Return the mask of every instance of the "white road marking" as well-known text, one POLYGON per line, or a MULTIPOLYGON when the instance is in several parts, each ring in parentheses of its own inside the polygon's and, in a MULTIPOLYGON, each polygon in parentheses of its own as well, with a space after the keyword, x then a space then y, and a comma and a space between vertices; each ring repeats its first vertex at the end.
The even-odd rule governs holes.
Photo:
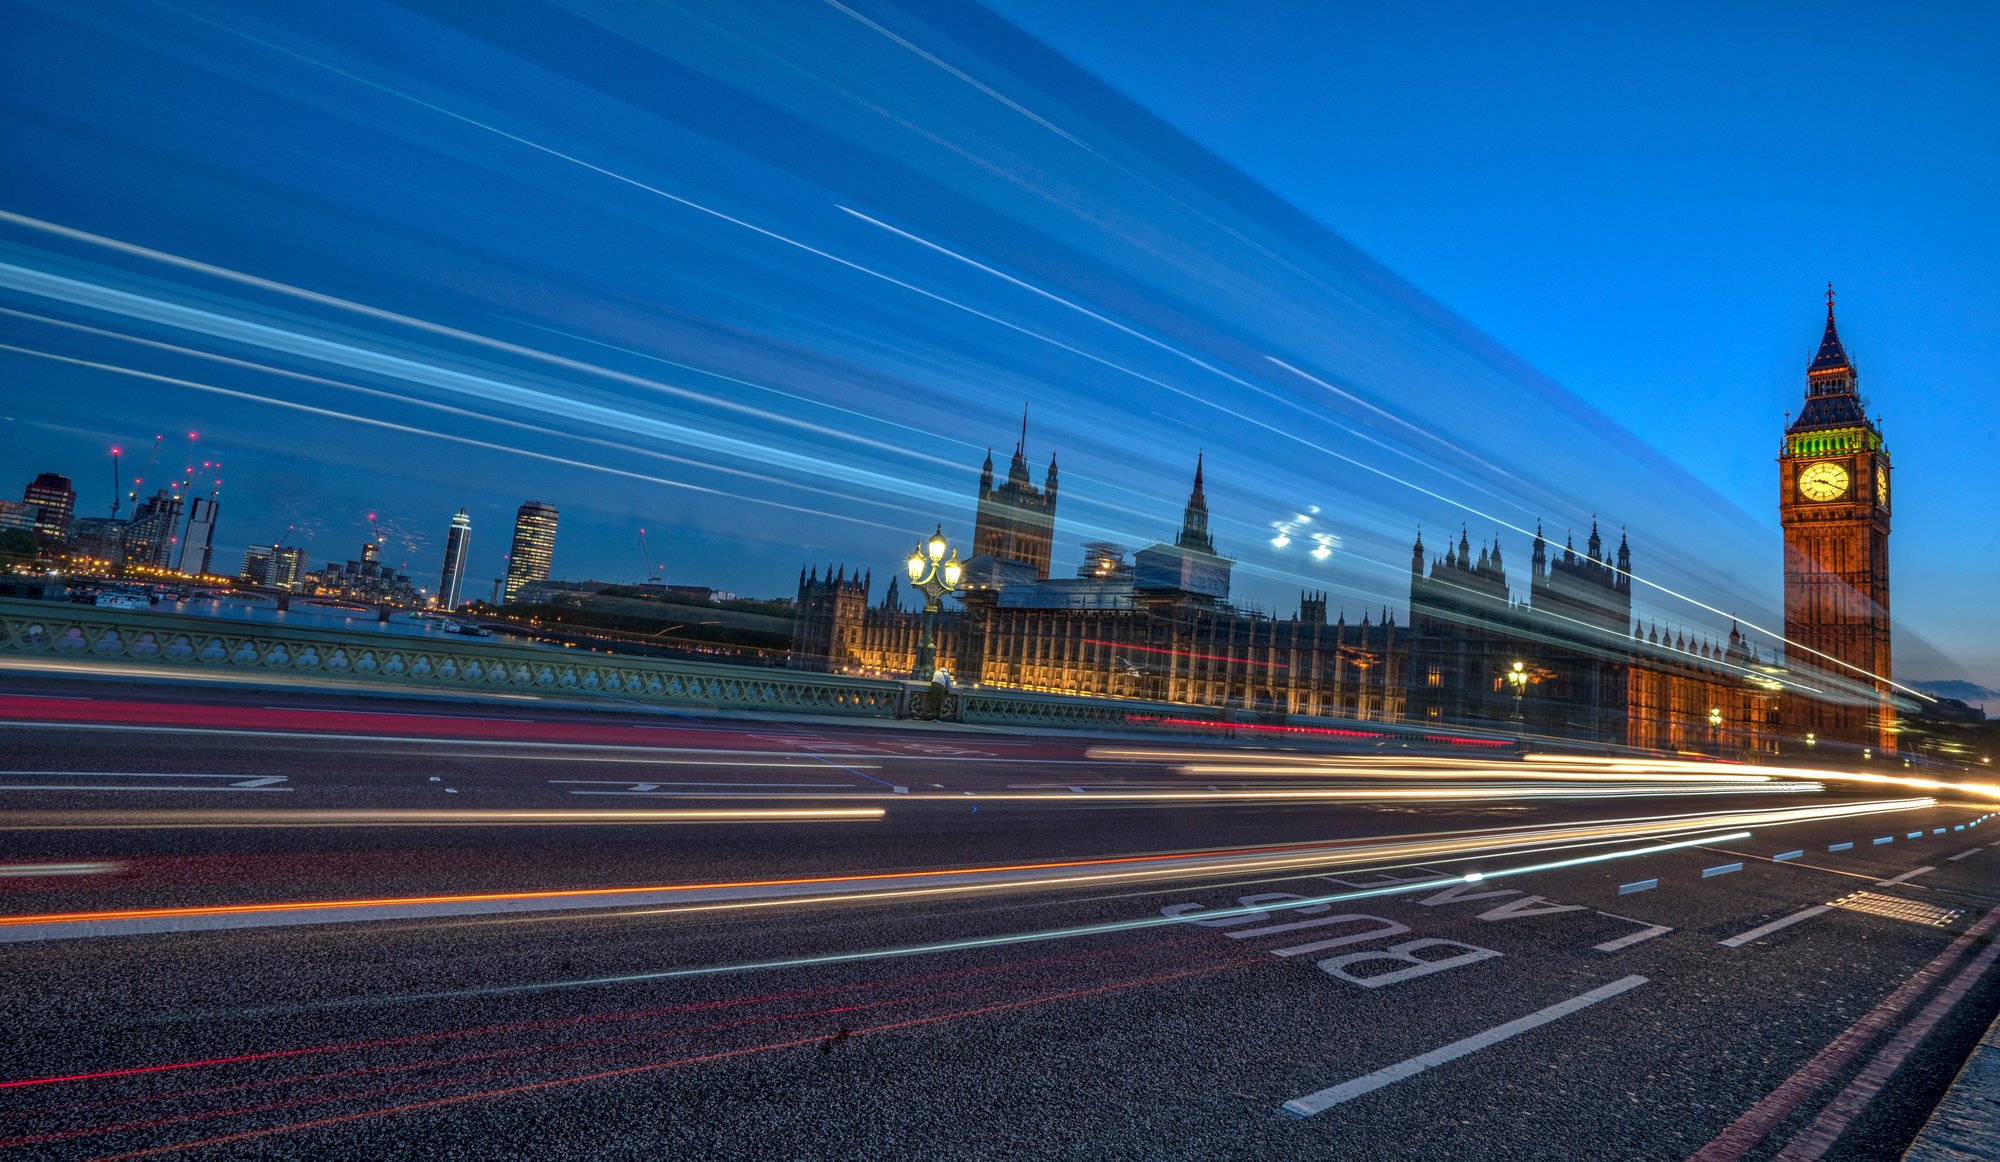
POLYGON ((1634 974, 1544 1009, 1353 1080, 1283 1103, 1284 1112, 1298 1118, 1311 1117, 1335 1106, 1547 1024, 1648 983, 1648 978, 1634 974))
MULTIPOLYGON (((858 785, 849 783, 760 783, 738 782, 648 782, 644 783, 608 782, 584 780, 549 780, 553 784, 569 784, 589 786, 622 788, 623 792, 607 791, 571 791, 572 794, 645 793, 659 792, 662 787, 730 787, 753 788, 834 788, 853 789, 858 785)), ((671 794, 676 792, 667 791, 660 793, 671 794)))
POLYGON ((1721 940, 1720 945, 1727 947, 1739 947, 1776 931, 1833 910, 1831 905, 1817 905, 1760 926, 1734 937, 1721 940))
POLYGON ((56 784, 52 785, 0 785, 0 791, 39 792, 70 791, 109 792, 209 792, 254 791, 289 792, 295 788, 274 786, 246 787, 231 785, 187 786, 101 785, 56 784))
POLYGON ((1594 951, 1613 952, 1673 931, 1671 927, 1663 925, 1651 925, 1636 919, 1599 910, 1598 914, 1610 918, 1641 925, 1641 931, 1593 946, 1594 951))
POLYGON ((57 791, 175 792, 188 791, 293 791, 292 787, 274 785, 287 781, 285 776, 247 776, 242 774, 36 770, 0 770, 0 776, 15 777, 100 779, 104 778, 233 780, 226 785, 159 785, 11 784, 0 782, 0 791, 38 792, 57 791))
POLYGON ((1891 886, 1903 883, 1920 875, 1936 870, 1935 866, 1925 866, 1907 872, 1895 877, 1875 882, 1875 886, 1891 886))
POLYGON ((1962 860, 1979 853, 1981 849, 1974 848, 1948 858, 1948 861, 1955 861, 1962 860))
POLYGON ((92 863, 11 864, 0 865, 0 877, 11 878, 29 878, 51 876, 67 876, 111 873, 119 870, 124 865, 114 862, 96 862, 92 863))

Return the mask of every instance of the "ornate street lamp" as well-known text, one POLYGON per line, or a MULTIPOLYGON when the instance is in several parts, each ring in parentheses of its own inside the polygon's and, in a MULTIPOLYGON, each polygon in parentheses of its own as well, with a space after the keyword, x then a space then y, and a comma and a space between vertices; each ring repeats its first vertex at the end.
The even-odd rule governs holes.
POLYGON ((935 669, 935 618, 940 608, 940 597, 956 591, 963 570, 954 549, 946 559, 948 545, 939 525, 931 538, 918 544, 906 560, 906 572, 913 586, 925 595, 921 639, 912 676, 919 681, 929 681, 935 669))
POLYGON ((1708 721, 1711 729, 1710 734, 1711 747, 1716 749, 1719 739, 1719 732, 1723 719, 1722 711, 1717 707, 1711 707, 1708 716, 1708 721))
POLYGON ((1505 676, 1515 702, 1513 720, 1517 727, 1517 732, 1524 729, 1523 698, 1531 676, 1526 672, 1524 662, 1514 661, 1505 676))

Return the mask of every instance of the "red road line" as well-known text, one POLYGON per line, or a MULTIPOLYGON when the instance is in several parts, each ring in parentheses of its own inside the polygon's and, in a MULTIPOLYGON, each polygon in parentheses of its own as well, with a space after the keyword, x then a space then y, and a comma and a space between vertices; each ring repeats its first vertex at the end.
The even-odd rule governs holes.
POLYGON ((1988 944, 1928 1006, 1867 1064, 1861 1073, 1813 1121, 1776 1156, 1776 1162, 1814 1162, 1825 1154, 1882 1089, 1918 1045, 2000 957, 2000 944, 1988 944))
MULTIPOLYGON (((458 1104, 463 1102, 533 1092, 561 1086, 620 1077, 822 1043, 827 1035, 819 1034, 805 1038, 607 1070, 376 1109, 152 1147, 101 1157, 97 1162, 112 1162, 208 1147, 306 1129, 458 1104)), ((1263 955, 1215 965, 955 1012, 893 1022, 849 1031, 850 1036, 881 1033, 1112 992, 1141 985, 1162 983, 1270 961, 1263 955)))
MULTIPOLYGON (((926 980, 940 982, 961 976, 980 976, 1014 968, 1085 962, 1129 954, 1123 947, 1091 952, 1065 952, 1056 956, 1039 956, 997 964, 907 976, 884 976, 871 980, 733 998, 649 1008, 528 1020, 352 1042, 331 1042, 282 1050, 144 1066, 0 1082, 0 1091, 71 1082, 82 1082, 240 1064, 330 1052, 349 1052, 478 1036, 635 1020, 785 1000, 796 1000, 841 992, 860 992, 926 980)), ((1171 940, 1162 946, 1194 943, 1192 936, 1186 940, 1171 940)))
POLYGON ((1755 1147, 1815 1091, 1841 1069, 1951 967, 1965 951, 2000 923, 2000 907, 1996 907, 1864 1016, 1849 1027, 1772 1092, 1740 1116, 1712 1140, 1689 1157, 1689 1162, 1734 1162, 1755 1147))

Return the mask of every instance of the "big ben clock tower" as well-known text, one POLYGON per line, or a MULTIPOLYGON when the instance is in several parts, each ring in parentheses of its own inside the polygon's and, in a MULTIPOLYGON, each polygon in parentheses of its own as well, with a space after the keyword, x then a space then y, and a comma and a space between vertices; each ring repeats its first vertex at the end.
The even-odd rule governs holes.
POLYGON ((1887 688, 1891 668, 1889 606, 1890 459, 1879 429, 1868 419, 1858 389, 1858 375, 1837 334, 1830 284, 1824 336, 1807 372, 1807 394, 1802 410, 1786 431, 1779 458, 1780 514, 1784 537, 1784 626, 1787 666, 1806 688, 1787 698, 1788 733, 1894 753, 1896 715, 1887 688))

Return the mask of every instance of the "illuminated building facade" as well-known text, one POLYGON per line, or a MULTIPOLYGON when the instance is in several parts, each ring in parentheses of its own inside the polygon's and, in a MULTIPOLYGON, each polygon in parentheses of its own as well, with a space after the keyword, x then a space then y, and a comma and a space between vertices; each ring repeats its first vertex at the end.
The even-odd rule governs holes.
MULTIPOLYGON (((379 542, 371 539, 364 541, 359 560, 351 559, 345 562, 330 561, 319 573, 308 578, 307 588, 312 594, 371 604, 408 607, 421 604, 421 598, 408 576, 380 563, 379 542)), ((274 549, 273 566, 275 571, 276 553, 274 549)))
POLYGON ((54 473, 41 473, 24 488, 22 503, 32 511, 34 533, 45 541, 60 542, 67 539, 71 533, 75 507, 75 492, 70 478, 54 473))
MULTIPOLYGON (((1053 469, 1046 497, 1050 521, 1025 540, 974 536, 979 551, 968 563, 958 609, 941 613, 935 626, 938 656, 961 684, 1159 701, 1257 712, 1391 720, 1403 716, 1402 635, 1392 618, 1327 621, 1324 595, 1302 596, 1299 615, 1282 619, 1234 608, 1228 602, 1232 562, 1214 552, 1203 482, 1204 466, 1198 458, 1192 490, 1176 538, 1126 554, 1120 546, 1093 541, 1074 577, 1048 578, 1048 545, 1052 539, 1053 469)), ((801 574, 791 665, 802 669, 898 676, 909 673, 922 637, 921 613, 904 608, 894 579, 880 605, 869 606, 870 575, 839 569, 801 574)), ((980 481, 981 519, 993 513, 990 458, 980 481)), ((1018 449, 1010 482, 1026 482, 1025 461, 1018 449)))
POLYGON ((504 603, 513 603, 521 587, 529 582, 547 580, 551 571, 559 514, 554 506, 531 500, 521 505, 518 511, 501 596, 504 603))
POLYGON ((462 507, 453 518, 447 537, 438 593, 438 605, 445 609, 456 609, 460 603, 465 564, 469 544, 470 522, 468 511, 462 507))
MULTIPOLYGON (((1642 632, 1632 621, 1632 554, 1626 537, 1608 553, 1595 522, 1582 553, 1570 541, 1556 554, 1539 533, 1531 547, 1526 598, 1514 598, 1499 540, 1473 547, 1465 530, 1441 558, 1428 558, 1420 535, 1412 551, 1410 624, 1401 627, 1388 609, 1351 623, 1342 611, 1329 621, 1325 594, 1301 594, 1298 613, 1279 619, 1229 604, 1231 561, 1215 553, 1200 459, 1177 536, 1133 553, 1103 541, 1087 544, 1075 577, 1048 578, 1030 561, 979 554, 968 563, 958 606, 939 615, 937 653, 962 685, 1175 703, 1266 715, 1423 722, 1708 753, 1746 754, 1773 749, 1777 695, 1739 631, 1732 630, 1729 648, 1642 632), (1523 676, 1517 687, 1506 679, 1518 662, 1523 676)), ((871 575, 842 568, 801 572, 791 662, 794 668, 898 677, 909 673, 922 638, 921 614, 905 606, 895 579, 879 604, 870 605, 871 575)), ((982 471, 981 498, 992 492, 982 471)))
POLYGON ((172 563, 184 502, 183 495, 176 489, 161 488, 152 496, 139 503, 125 529, 123 547, 126 564, 159 569, 168 569, 172 563))
POLYGON ((1830 286, 1823 339, 1807 370, 1807 398, 1796 419, 1790 419, 1779 450, 1779 508, 1784 540, 1784 634, 1788 642, 1786 666, 1797 683, 1825 695, 1795 697, 1786 725, 1788 734, 1894 753, 1895 710, 1889 694, 1891 639, 1889 608, 1890 457, 1877 422, 1870 422, 1858 389, 1858 373, 1837 332, 1830 286))

